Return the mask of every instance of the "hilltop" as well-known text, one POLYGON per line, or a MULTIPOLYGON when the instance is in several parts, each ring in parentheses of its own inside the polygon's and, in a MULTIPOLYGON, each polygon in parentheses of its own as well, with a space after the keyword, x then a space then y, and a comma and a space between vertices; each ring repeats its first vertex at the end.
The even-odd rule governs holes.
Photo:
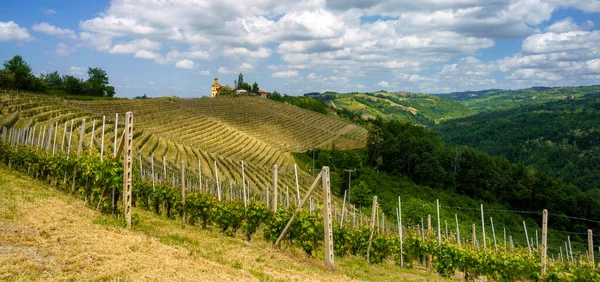
MULTIPOLYGON (((365 147, 366 130, 343 119, 256 97, 183 99, 175 98, 95 100, 89 101, 57 99, 47 95, 9 93, 0 94, 3 109, 0 118, 1 126, 12 126, 16 128, 35 127, 39 130, 58 124, 58 146, 67 148, 68 140, 61 138, 64 132, 71 130, 70 122, 74 120, 71 145, 75 148, 79 141, 80 126, 85 118, 84 148, 92 147, 95 151, 100 151, 103 115, 106 120, 104 145, 106 154, 113 154, 115 114, 119 113, 118 128, 119 135, 124 125, 123 117, 127 111, 134 111, 134 142, 136 158, 141 158, 148 171, 153 156, 156 168, 162 173, 162 159, 166 160, 167 174, 175 173, 183 160, 191 168, 197 168, 200 159, 204 175, 215 175, 215 161, 222 179, 241 179, 241 160, 245 163, 247 181, 257 188, 270 182, 272 166, 278 164, 282 185, 295 186, 292 152, 302 152, 314 147, 330 147, 333 143, 339 148, 349 149, 365 147)), ((299 169, 301 184, 311 181, 308 175, 299 169)))

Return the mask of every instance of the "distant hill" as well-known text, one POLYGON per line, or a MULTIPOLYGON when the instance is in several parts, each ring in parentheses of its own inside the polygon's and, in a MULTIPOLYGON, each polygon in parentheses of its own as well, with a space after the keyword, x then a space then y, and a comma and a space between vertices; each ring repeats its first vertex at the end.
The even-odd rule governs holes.
MULTIPOLYGON (((568 90, 578 96, 570 100, 560 100, 537 105, 530 105, 508 109, 481 113, 470 117, 447 121, 433 127, 447 142, 463 145, 478 149, 493 155, 505 157, 512 162, 530 165, 552 176, 576 185, 583 190, 600 189, 600 93, 581 96, 582 90, 598 89, 598 85, 594 87, 579 87, 568 90)), ((546 97, 551 97, 548 93, 546 97)))
POLYGON ((315 95, 311 93, 310 97, 317 99, 323 102, 330 108, 336 110, 345 110, 357 115, 360 119, 365 120, 373 119, 379 117, 386 119, 397 119, 422 125, 438 122, 442 120, 463 117, 476 113, 475 112, 455 101, 438 96, 423 94, 377 92, 375 93, 352 93, 340 94, 326 93, 319 95, 315 95))
POLYGON ((510 107, 514 107, 524 105, 542 104, 547 102, 567 99, 581 97, 588 94, 600 93, 600 84, 593 86, 563 87, 544 87, 540 86, 517 90, 511 90, 493 89, 477 91, 473 91, 455 92, 443 94, 436 94, 436 96, 454 100, 475 111, 481 112, 510 107))

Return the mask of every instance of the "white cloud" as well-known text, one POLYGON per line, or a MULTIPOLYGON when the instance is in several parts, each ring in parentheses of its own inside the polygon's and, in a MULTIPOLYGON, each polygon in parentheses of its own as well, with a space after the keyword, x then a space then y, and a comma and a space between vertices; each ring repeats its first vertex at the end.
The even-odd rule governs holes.
POLYGON ((194 68, 194 62, 190 60, 186 59, 178 61, 175 65, 176 67, 186 69, 190 69, 194 68))
POLYGON ((250 71, 254 69, 254 66, 252 64, 248 63, 242 63, 239 68, 241 72, 242 71, 250 71))
POLYGON ((52 15, 57 13, 56 10, 51 9, 47 9, 42 12, 47 15, 52 15))
POLYGON ((28 32, 26 28, 21 27, 13 21, 7 22, 0 22, 0 41, 28 41, 34 39, 28 32))
POLYGON ((139 50, 141 51, 137 51, 134 55, 135 58, 152 59, 156 59, 160 57, 160 54, 151 51, 143 50, 139 50))
POLYGON ((50 53, 60 56, 67 56, 71 54, 75 51, 75 48, 68 45, 64 43, 60 42, 59 42, 56 47, 55 51, 50 53))
POLYGON ((228 74, 234 74, 237 72, 235 71, 234 71, 226 67, 219 67, 218 72, 218 73, 230 75, 228 74))
POLYGON ((571 17, 569 17, 563 20, 554 22, 553 24, 549 26, 545 29, 547 32, 560 33, 568 32, 573 31, 578 31, 582 29, 575 23, 571 17))
POLYGON ((163 47, 161 43, 152 41, 145 38, 143 39, 136 39, 126 43, 114 45, 109 51, 109 53, 118 54, 136 53, 137 51, 144 50, 149 50, 154 51, 159 50, 163 47))
POLYGON ((66 29, 60 28, 45 22, 41 22, 43 23, 33 25, 32 28, 33 31, 43 33, 49 35, 56 36, 60 38, 69 38, 73 39, 77 38, 76 32, 70 29, 66 29))
POLYGON ((272 77, 279 78, 287 78, 298 77, 299 73, 298 71, 292 70, 287 70, 289 71, 284 71, 276 72, 272 74, 272 77))
POLYGON ((384 81, 379 81, 381 82, 377 83, 377 85, 385 88, 389 88, 390 86, 390 85, 387 81, 383 80, 384 81))
POLYGON ((71 66, 68 69, 68 74, 81 77, 87 72, 88 68, 85 67, 71 66))
POLYGON ((202 70, 197 73, 200 75, 209 75, 212 73, 208 70, 202 70))
POLYGON ((267 58, 271 55, 271 50, 267 48, 262 47, 257 50, 252 51, 244 47, 235 47, 233 48, 229 47, 223 50, 223 55, 226 56, 235 56, 247 58, 258 58, 262 59, 267 58))

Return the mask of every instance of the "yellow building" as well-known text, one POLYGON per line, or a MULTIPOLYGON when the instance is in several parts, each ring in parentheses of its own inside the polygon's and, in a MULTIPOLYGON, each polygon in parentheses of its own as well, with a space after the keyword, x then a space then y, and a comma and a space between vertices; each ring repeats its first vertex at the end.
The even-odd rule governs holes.
POLYGON ((219 91, 222 87, 218 82, 218 78, 214 78, 214 82, 212 86, 212 93, 211 91, 212 97, 216 97, 217 96, 219 91))

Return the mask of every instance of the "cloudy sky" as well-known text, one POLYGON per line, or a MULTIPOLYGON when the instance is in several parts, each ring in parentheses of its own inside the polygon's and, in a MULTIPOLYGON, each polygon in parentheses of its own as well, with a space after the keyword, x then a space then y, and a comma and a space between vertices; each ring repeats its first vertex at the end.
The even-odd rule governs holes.
POLYGON ((300 95, 307 92, 331 90, 342 92, 388 90, 404 90, 430 93, 497 88, 515 89, 538 85, 552 86, 600 84, 600 0, 307 0, 303 1, 289 0, 130 0, 92 1, 2 0, 0 4, 0 60, 4 61, 19 53, 28 61, 36 74, 54 71, 84 77, 87 67, 100 67, 107 71, 119 97, 132 97, 137 95, 162 96, 172 93, 184 98, 210 95, 210 85, 215 76, 224 84, 232 85, 238 73, 243 72, 246 81, 257 81, 262 89, 300 95))

